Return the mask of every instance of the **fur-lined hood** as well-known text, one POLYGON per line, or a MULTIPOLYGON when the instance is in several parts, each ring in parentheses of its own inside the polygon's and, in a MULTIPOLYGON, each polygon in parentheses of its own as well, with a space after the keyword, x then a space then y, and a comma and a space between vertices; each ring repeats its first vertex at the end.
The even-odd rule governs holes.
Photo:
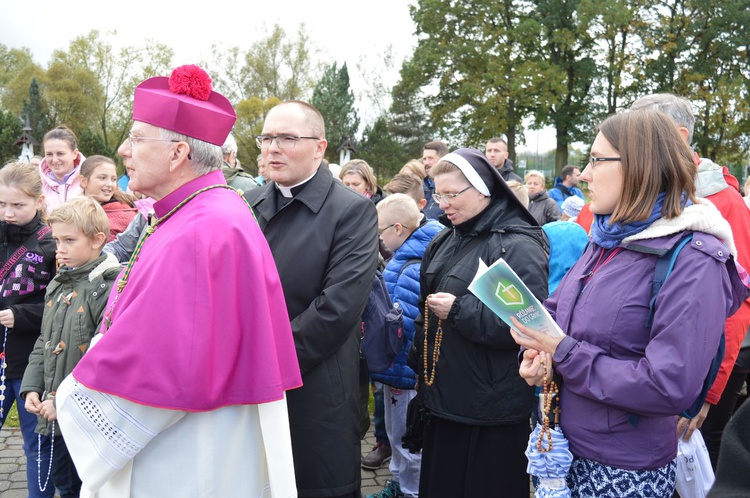
POLYGON ((672 219, 660 218, 643 231, 622 240, 625 244, 637 241, 663 237, 686 231, 700 232, 709 234, 721 240, 727 247, 736 260, 737 251, 730 225, 710 200, 698 197, 698 202, 683 209, 680 215, 672 219))

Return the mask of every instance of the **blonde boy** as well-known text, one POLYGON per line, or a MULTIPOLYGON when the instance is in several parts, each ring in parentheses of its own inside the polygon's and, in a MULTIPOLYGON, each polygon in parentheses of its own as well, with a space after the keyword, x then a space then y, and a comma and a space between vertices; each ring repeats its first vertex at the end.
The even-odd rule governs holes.
POLYGON ((86 351, 100 324, 110 290, 121 268, 114 255, 101 253, 110 229, 108 219, 100 204, 89 197, 77 197, 59 206, 49 215, 48 220, 57 249, 56 256, 59 267, 58 272, 47 288, 40 336, 31 355, 22 381, 21 394, 25 401, 26 410, 38 416, 37 433, 52 436, 52 464, 50 474, 51 484, 60 491, 62 496, 77 496, 82 486, 56 423, 55 393, 62 380, 70 373, 86 351))
POLYGON ((424 196, 424 191, 422 187, 422 180, 416 175, 409 173, 399 173, 392 178, 390 182, 383 187, 388 194, 394 194, 398 193, 405 194, 412 198, 417 205, 420 212, 423 210, 427 203, 427 201, 424 196))
POLYGON ((384 384, 384 399, 386 429, 392 450, 390 469, 394 479, 387 483, 385 489, 372 496, 379 498, 393 496, 416 497, 418 493, 421 458, 421 453, 413 454, 402 447, 401 439, 406 429, 406 407, 415 394, 416 373, 407 365, 407 354, 414 339, 414 320, 419 314, 418 303, 419 297, 421 260, 429 243, 444 227, 435 220, 430 219, 425 221, 414 199, 398 192, 387 197, 377 204, 379 237, 394 254, 383 273, 388 291, 394 303, 399 303, 403 311, 403 334, 405 339, 402 349, 389 369, 381 373, 371 373, 371 378, 384 384))

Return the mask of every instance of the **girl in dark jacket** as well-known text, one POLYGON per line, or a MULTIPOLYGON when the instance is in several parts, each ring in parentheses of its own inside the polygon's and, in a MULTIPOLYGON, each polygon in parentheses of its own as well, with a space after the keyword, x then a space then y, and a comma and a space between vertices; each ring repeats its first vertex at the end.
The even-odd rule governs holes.
POLYGON ((467 289, 482 259, 488 266, 503 257, 539 300, 547 297, 548 245, 541 229, 481 152, 473 149, 459 149, 443 158, 430 170, 436 185, 435 199, 446 213, 439 220, 449 228, 436 237, 426 250, 421 269, 420 315, 415 322, 416 335, 411 360, 418 374, 419 388, 431 413, 425 429, 419 495, 432 498, 473 498, 482 496, 528 497, 529 484, 524 453, 529 435, 529 417, 532 410, 533 390, 519 376, 517 366, 518 349, 506 324, 467 289))
POLYGON ((27 461, 27 486, 30 497, 53 497, 55 491, 54 486, 45 486, 43 477, 49 465, 50 443, 49 437, 39 436, 34 432, 37 422, 36 415, 27 412, 20 396, 20 387, 29 356, 40 333, 46 286, 55 274, 55 244, 44 221, 44 202, 41 179, 38 172, 33 166, 23 163, 12 163, 0 169, 0 216, 3 220, 0 224, 0 239, 2 246, 2 268, 0 272, 0 334, 3 338, 0 356, 0 429, 3 424, 14 402, 18 400, 17 407, 24 443, 24 449, 27 461), (41 447, 42 460, 37 466, 36 459, 41 447), (37 475, 40 468, 43 476, 37 475))

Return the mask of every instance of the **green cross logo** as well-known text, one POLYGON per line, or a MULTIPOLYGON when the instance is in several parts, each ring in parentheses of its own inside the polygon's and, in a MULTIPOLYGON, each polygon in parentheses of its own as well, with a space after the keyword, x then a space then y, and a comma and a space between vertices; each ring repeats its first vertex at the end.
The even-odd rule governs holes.
POLYGON ((525 304, 523 296, 513 283, 510 283, 499 281, 495 293, 496 297, 504 304, 507 306, 521 306, 525 304))

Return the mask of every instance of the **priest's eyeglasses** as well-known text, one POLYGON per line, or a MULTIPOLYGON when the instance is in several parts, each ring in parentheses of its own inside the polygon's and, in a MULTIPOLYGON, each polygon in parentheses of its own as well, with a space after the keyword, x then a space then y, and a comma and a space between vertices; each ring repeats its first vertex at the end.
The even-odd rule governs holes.
POLYGON ((145 137, 134 136, 131 131, 128 136, 128 141, 131 149, 135 147, 135 144, 144 141, 163 141, 176 143, 181 142, 180 140, 145 137))
POLYGON ((619 157, 596 157, 590 156, 589 160, 590 159, 588 164, 593 168, 591 169, 596 169, 599 164, 597 163, 606 162, 614 162, 619 161, 622 159, 619 157))
POLYGON ((470 185, 465 188, 457 193, 445 194, 444 195, 438 194, 432 194, 432 199, 439 204, 443 202, 449 205, 462 193, 472 188, 472 185, 470 185))
POLYGON ((302 139, 321 140, 317 137, 305 136, 281 135, 274 136, 268 135, 260 135, 255 137, 257 146, 262 149, 266 149, 270 147, 274 140, 275 140, 278 147, 282 149, 289 149, 294 148, 297 142, 302 139))

